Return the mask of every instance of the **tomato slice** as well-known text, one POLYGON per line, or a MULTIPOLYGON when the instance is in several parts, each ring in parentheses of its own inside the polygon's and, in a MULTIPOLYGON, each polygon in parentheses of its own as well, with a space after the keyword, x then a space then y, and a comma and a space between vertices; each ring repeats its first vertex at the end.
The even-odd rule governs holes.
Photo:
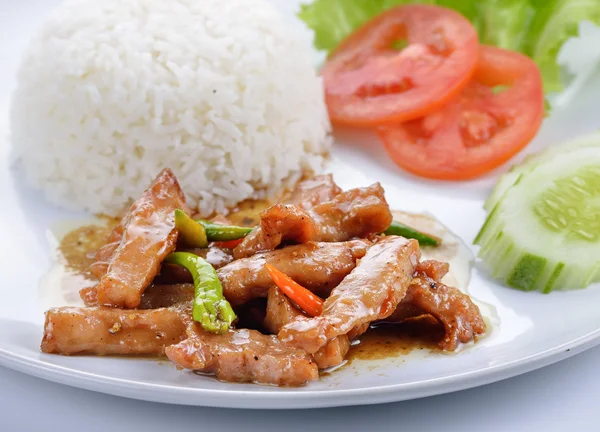
POLYGON ((538 131, 544 116, 544 98, 540 71, 532 60, 521 54, 490 46, 481 46, 478 63, 471 81, 460 95, 439 110, 421 118, 393 126, 379 127, 377 131, 389 154, 397 165, 419 176, 436 179, 458 180, 476 177, 501 165, 525 147, 538 131))
POLYGON ((477 32, 468 20, 456 12, 439 6, 421 5, 403 5, 385 12, 367 23, 344 40, 327 61, 322 71, 325 86, 326 100, 332 123, 356 126, 374 126, 408 120, 420 117, 437 108, 456 95, 467 83, 475 66, 478 50, 477 32), (408 45, 402 50, 395 49, 394 44, 402 41, 408 45))

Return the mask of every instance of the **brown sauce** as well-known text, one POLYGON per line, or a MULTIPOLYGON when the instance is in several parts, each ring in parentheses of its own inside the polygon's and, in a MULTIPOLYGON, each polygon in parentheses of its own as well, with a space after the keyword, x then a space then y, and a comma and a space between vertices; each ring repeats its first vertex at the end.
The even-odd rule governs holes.
POLYGON ((99 223, 81 226, 66 233, 61 239, 57 250, 59 258, 64 264, 65 269, 73 273, 78 274, 87 278, 95 279, 89 272, 89 266, 95 261, 94 256, 96 251, 107 243, 107 240, 112 231, 119 223, 120 219, 103 216, 99 216, 99 223))
POLYGON ((260 224, 260 213, 275 203, 269 200, 245 200, 239 204, 236 208, 232 209, 230 213, 228 213, 226 217, 235 225, 252 227, 260 224))
MULTIPOLYGON (((248 199, 240 203, 228 213, 226 217, 235 225, 253 227, 260 224, 260 212, 277 203, 285 202, 290 196, 292 192, 292 189, 288 189, 269 199, 248 199)), ((300 180, 306 180, 312 176, 305 176, 300 180)))
POLYGON ((419 319, 412 322, 408 322, 400 324, 380 324, 372 327, 364 334, 360 337, 359 342, 352 346, 347 356, 347 359, 350 364, 353 360, 379 360, 408 354, 414 350, 439 350, 437 343, 444 335, 444 328, 438 323, 419 319))
POLYGON ((71 306, 81 306, 81 300, 79 294, 81 289, 91 287, 97 283, 97 279, 90 273, 89 268, 94 261, 94 255, 97 249, 105 244, 110 233, 117 222, 113 219, 104 218, 96 223, 85 225, 68 231, 69 224, 65 223, 57 224, 50 230, 49 235, 55 240, 57 245, 53 253, 53 264, 40 282, 40 291, 39 304, 45 310, 51 307, 70 305, 71 306))
POLYGON ((87 225, 69 232, 61 239, 58 251, 61 257, 64 259, 65 267, 71 271, 79 274, 88 278, 94 278, 89 272, 89 267, 94 261, 93 257, 96 250, 105 244, 108 237, 111 231, 110 227, 98 225, 87 225))

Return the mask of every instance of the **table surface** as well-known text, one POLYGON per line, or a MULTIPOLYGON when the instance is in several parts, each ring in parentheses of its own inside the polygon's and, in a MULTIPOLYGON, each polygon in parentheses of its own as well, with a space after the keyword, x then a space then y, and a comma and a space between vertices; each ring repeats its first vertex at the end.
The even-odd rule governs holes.
POLYGON ((127 399, 64 386, 25 375, 0 367, 0 431, 14 432, 47 430, 108 431, 207 431, 260 430, 264 432, 327 431, 473 431, 496 432, 537 431, 598 430, 600 411, 597 400, 600 396, 600 346, 557 364, 507 380, 473 389, 440 396, 391 404, 314 410, 278 411, 217 409, 160 404, 127 399))
MULTIPOLYGON (((479 388, 441 396, 393 404, 303 411, 263 411, 233 410, 166 405, 125 399, 64 386, 28 376, 0 367, 0 431, 14 432, 48 430, 83 430, 87 432, 121 430, 142 430, 146 432, 170 430, 209 430, 213 427, 221 432, 235 429, 290 432, 304 430, 384 430, 507 431, 561 431, 587 425, 587 430, 599 430, 594 425, 600 421, 600 410, 595 399, 600 396, 600 346, 560 363, 511 379, 479 388)), ((32 33, 56 1, 36 0, 21 1, 0 0, 0 11, 21 16, 22 8, 26 8, 30 19, 26 22, 4 21, 9 24, 0 29, 0 44, 4 45, 0 57, 3 78, 12 77, 14 65, 8 64, 6 60, 22 50, 26 40, 14 36, 32 33)), ((3 79, 1 85, 10 85, 10 79, 3 79)), ((274 0, 281 5, 287 6, 286 0, 274 0)))

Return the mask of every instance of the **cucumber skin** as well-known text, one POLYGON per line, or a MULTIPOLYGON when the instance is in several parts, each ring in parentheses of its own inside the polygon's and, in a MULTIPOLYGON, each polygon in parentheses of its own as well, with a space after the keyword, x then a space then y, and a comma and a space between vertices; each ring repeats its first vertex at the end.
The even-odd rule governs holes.
POLYGON ((545 294, 549 294, 553 289, 556 282, 560 276, 561 273, 564 268, 564 263, 560 262, 559 262, 555 268, 547 283, 542 292, 545 294))
POLYGON ((517 265, 513 269, 510 275, 506 279, 507 285, 513 288, 525 291, 531 291, 533 288, 536 281, 547 264, 547 259, 545 258, 527 253, 525 253, 520 258, 517 265))
POLYGON ((487 217, 485 221, 480 230, 476 236, 473 242, 476 245, 483 245, 483 240, 486 235, 490 225, 493 223, 496 214, 498 210, 499 201, 494 207, 487 217))
POLYGON ((565 264, 560 261, 550 261, 545 258, 531 253, 526 250, 517 251, 518 256, 514 255, 515 243, 504 234, 504 224, 499 215, 501 211, 499 202, 494 209, 488 216, 475 240, 474 244, 481 246, 476 256, 485 261, 492 277, 502 281, 509 287, 523 291, 537 291, 547 294, 555 290, 568 290, 584 288, 591 283, 600 281, 600 267, 593 269, 588 273, 580 272, 564 274, 565 264), (538 280, 545 268, 551 268, 547 280, 538 280), (532 261, 536 267, 535 271, 525 269, 532 261), (546 260, 546 265, 542 267, 534 258, 546 260))
POLYGON ((523 175, 523 174, 515 170, 511 170, 500 177, 497 183, 492 192, 484 204, 484 209, 488 211, 493 210, 496 206, 504 197, 507 191, 513 187, 519 182, 523 175))

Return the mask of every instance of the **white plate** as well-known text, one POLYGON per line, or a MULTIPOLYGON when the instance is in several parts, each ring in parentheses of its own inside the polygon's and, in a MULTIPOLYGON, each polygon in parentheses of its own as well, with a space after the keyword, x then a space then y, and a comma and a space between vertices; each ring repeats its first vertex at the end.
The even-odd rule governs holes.
MULTIPOLYGON (((50 246, 46 237, 48 227, 58 221, 75 216, 55 209, 42 201, 39 194, 22 185, 19 170, 9 169, 7 140, 0 147, 0 198, 0 238, 3 246, 0 250, 0 364, 46 379, 92 390, 139 399, 183 404, 247 408, 303 408, 377 403, 415 398, 469 388, 520 374, 565 358, 600 342, 600 318, 596 310, 600 301, 600 287, 596 286, 580 291, 544 295, 510 290, 493 281, 476 264, 468 291, 477 299, 492 306, 495 312, 486 312, 495 324, 488 338, 457 355, 427 354, 421 351, 393 359, 357 362, 304 388, 292 389, 221 383, 211 378, 178 371, 167 362, 115 358, 69 357, 42 354, 38 349, 42 333, 44 303, 40 295, 39 281, 50 265, 50 246)), ((334 168, 339 181, 346 187, 378 180, 382 182, 393 207, 414 211, 427 211, 434 214, 467 243, 471 242, 484 219, 482 204, 494 181, 493 177, 467 183, 443 183, 425 182, 403 174, 388 161, 379 144, 369 135, 341 133, 334 151, 339 161, 334 168)), ((0 20, 0 26, 10 37, 0 37, 0 58, 4 67, 0 70, 0 126, 3 136, 6 131, 8 98, 20 49, 51 4, 31 1, 11 4, 17 8, 0 20)), ((600 125, 596 108, 600 90, 600 80, 587 82, 582 92, 567 105, 555 110, 528 151, 540 148, 565 138, 596 130, 600 125)), ((291 2, 278 1, 279 6, 291 11, 291 2)))

